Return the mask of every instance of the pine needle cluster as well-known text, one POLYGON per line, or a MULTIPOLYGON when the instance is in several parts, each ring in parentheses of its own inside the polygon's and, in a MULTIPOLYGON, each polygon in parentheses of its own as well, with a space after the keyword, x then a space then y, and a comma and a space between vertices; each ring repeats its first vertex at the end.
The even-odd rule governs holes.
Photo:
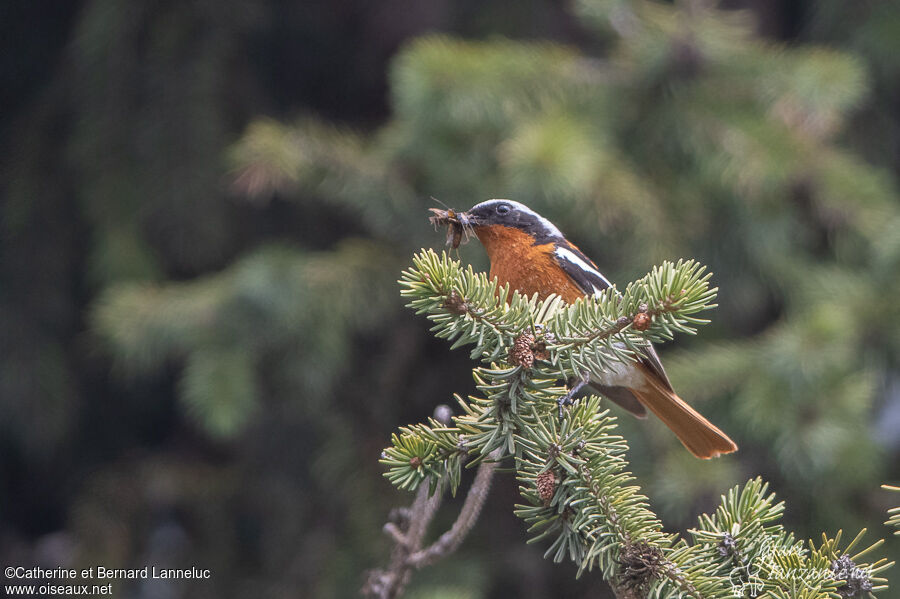
POLYGON ((426 483, 434 493, 445 481, 453 494, 458 490, 462 469, 488 459, 513 462, 523 503, 514 510, 528 527, 532 542, 547 543, 546 556, 558 562, 568 559, 578 566, 578 575, 597 568, 620 597, 717 598, 766 595, 775 598, 818 599, 867 596, 887 588, 879 574, 893 564, 882 558, 863 563, 862 558, 880 545, 880 541, 852 555, 865 530, 844 547, 840 533, 819 543, 797 541, 778 522, 784 508, 758 477, 724 495, 716 513, 701 516, 689 540, 667 532, 628 470, 626 440, 616 434, 616 423, 598 396, 585 397, 558 415, 557 403, 567 390, 560 382, 576 376, 586 367, 603 369, 618 361, 631 359, 647 341, 669 338, 677 332, 693 333, 704 321, 695 315, 712 307, 716 295, 703 268, 695 262, 666 263, 626 287, 619 296, 614 288, 600 298, 585 298, 570 306, 553 297, 541 301, 513 292, 507 304, 508 290, 443 254, 428 250, 417 254, 399 282, 409 307, 433 321, 432 332, 457 346, 470 345, 472 358, 482 362, 473 371, 479 395, 456 399, 462 411, 449 425, 436 420, 401 428, 381 457, 388 479, 399 488, 413 490, 426 483), (635 314, 652 314, 648 329, 639 332, 633 325, 635 314))

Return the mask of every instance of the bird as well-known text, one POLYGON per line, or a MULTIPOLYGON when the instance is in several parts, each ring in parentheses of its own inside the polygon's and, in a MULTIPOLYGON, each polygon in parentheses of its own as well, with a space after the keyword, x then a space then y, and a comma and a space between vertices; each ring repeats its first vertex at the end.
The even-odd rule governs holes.
MULTIPOLYGON (((565 237, 555 225, 524 204, 506 199, 491 199, 477 204, 465 212, 433 209, 432 223, 449 225, 448 242, 458 247, 461 232, 474 233, 486 251, 490 262, 489 278, 497 278, 501 287, 508 283, 510 288, 530 297, 536 294, 540 300, 555 294, 569 304, 580 298, 597 296, 612 285, 591 259, 565 237)), ((695 457, 707 459, 734 452, 738 449, 735 442, 677 395, 652 344, 647 343, 634 362, 620 362, 605 371, 587 372, 565 397, 569 400, 584 384, 588 385, 638 418, 646 418, 648 409, 662 421, 695 457)))

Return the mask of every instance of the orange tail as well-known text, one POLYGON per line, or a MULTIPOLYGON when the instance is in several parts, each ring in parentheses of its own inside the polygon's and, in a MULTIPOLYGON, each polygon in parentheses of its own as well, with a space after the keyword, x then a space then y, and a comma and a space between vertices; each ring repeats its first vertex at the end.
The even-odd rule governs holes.
POLYGON ((632 393, 667 426, 671 429, 688 450, 698 458, 707 459, 734 452, 739 448, 729 437, 670 390, 657 381, 652 374, 647 373, 646 379, 648 384, 641 390, 631 389, 632 393))

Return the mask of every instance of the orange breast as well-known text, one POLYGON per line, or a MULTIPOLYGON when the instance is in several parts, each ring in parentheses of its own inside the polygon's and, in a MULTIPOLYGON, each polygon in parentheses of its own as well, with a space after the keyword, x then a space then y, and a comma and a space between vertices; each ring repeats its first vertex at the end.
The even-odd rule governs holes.
POLYGON ((528 234, 516 228, 494 225, 476 228, 476 234, 486 250, 491 263, 489 276, 498 278, 501 285, 509 283, 511 288, 530 297, 536 293, 543 299, 554 293, 570 303, 585 295, 582 291, 557 263, 553 255, 555 248, 553 243, 534 245, 534 239, 528 234))

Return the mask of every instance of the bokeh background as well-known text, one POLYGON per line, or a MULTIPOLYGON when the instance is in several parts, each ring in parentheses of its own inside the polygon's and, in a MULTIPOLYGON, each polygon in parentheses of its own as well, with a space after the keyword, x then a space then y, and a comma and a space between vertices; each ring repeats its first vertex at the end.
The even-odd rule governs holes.
MULTIPOLYGON (((468 356, 429 336, 427 323, 403 308, 396 280, 415 250, 444 243, 425 221, 433 196, 458 209, 495 196, 522 200, 552 219, 620 284, 642 275, 660 260, 691 256, 711 267, 721 303, 697 338, 680 338, 661 351, 676 388, 739 442, 739 454, 711 462, 695 461, 659 423, 621 419, 634 471, 670 530, 686 530, 729 487, 760 473, 787 503, 786 524, 802 538, 867 526, 873 538, 887 535, 885 510, 897 501, 878 486, 900 479, 900 7, 898 1, 778 0, 679 1, 343 0, 75 0, 68 2, 5 2, 0 9, 0 132, 2 139, 0 238, 0 558, 4 565, 211 568, 212 581, 121 585, 114 596, 133 598, 222 597, 320 598, 357 596, 366 569, 385 565, 390 545, 380 530, 391 507, 412 501, 382 478, 377 458, 397 426, 422 420, 453 393, 473 391, 468 356)), ((478 527, 456 555, 414 577, 412 598, 605 597, 609 589, 594 575, 574 581, 574 567, 546 562, 511 511, 518 494, 511 476, 500 476, 478 527)), ((459 250, 460 259, 485 268, 481 247, 472 242, 459 250)), ((440 512, 438 525, 449 526, 458 499, 440 512)))

